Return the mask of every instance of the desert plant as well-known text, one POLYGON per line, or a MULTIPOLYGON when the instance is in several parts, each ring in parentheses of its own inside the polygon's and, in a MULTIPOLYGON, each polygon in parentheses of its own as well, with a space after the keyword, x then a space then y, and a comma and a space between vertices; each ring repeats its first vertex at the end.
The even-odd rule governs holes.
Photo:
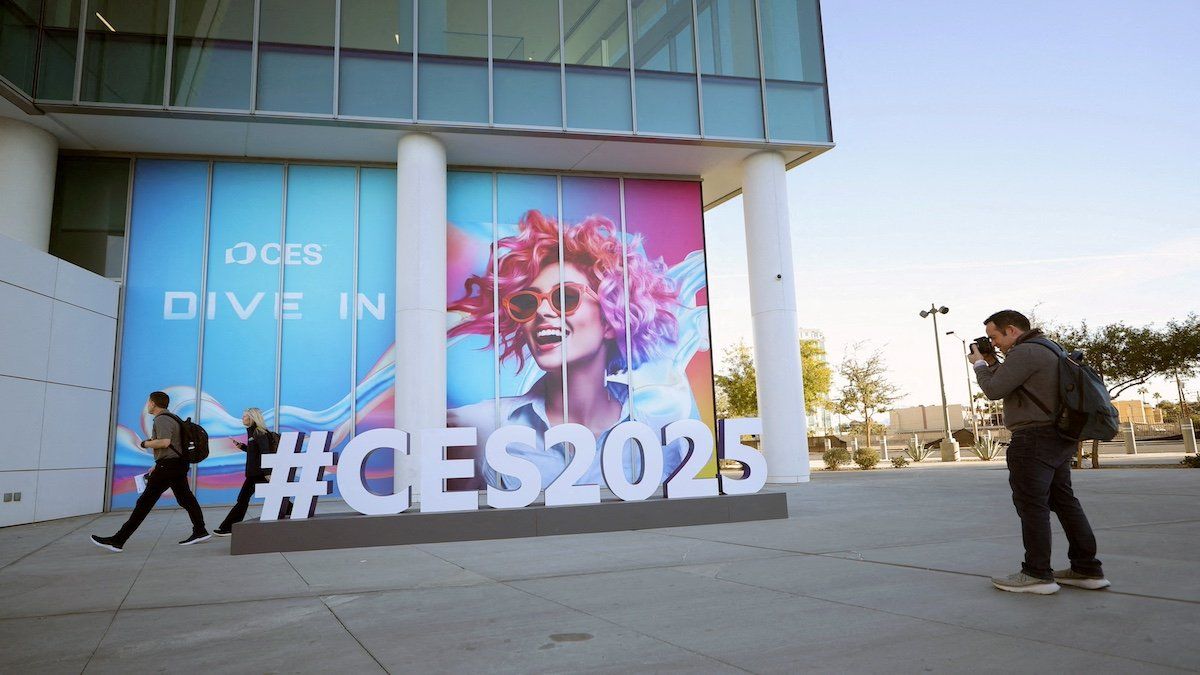
POLYGON ((847 464, 852 460, 849 451, 844 448, 832 448, 823 453, 822 458, 826 466, 830 470, 837 470, 843 465, 847 464))
POLYGON ((970 450, 981 460, 988 461, 998 458, 1003 451, 1005 447, 1004 443, 992 437, 990 433, 987 436, 977 439, 970 450))
POLYGON ((901 456, 896 456, 891 458, 891 462, 894 468, 903 468, 909 465, 909 461, 905 457, 901 456))
POLYGON ((861 448, 854 453, 853 460, 861 469, 866 470, 872 469, 879 461, 880 457, 878 452, 871 448, 861 448))
POLYGON ((910 441, 906 446, 904 451, 913 461, 918 463, 924 460, 932 453, 932 449, 925 447, 923 443, 910 441))

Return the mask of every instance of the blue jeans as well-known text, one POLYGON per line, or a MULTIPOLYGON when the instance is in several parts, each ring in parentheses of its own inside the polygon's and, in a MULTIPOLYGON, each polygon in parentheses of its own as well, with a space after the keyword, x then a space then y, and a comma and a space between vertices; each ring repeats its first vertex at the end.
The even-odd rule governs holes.
POLYGON ((1027 575, 1041 579, 1052 579, 1050 511, 1055 512, 1069 542, 1068 555, 1073 571, 1090 576, 1103 576, 1101 562, 1096 558, 1097 548, 1095 537, 1085 514, 1072 489, 1069 466, 1076 450, 1076 442, 1062 438, 1051 426, 1014 430, 1006 455, 1014 506, 1020 519, 1025 555, 1022 570, 1027 575))

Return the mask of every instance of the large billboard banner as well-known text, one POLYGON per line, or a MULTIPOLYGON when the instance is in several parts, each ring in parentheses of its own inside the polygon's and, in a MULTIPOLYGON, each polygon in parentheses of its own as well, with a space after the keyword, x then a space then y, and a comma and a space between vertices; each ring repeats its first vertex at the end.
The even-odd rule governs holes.
MULTIPOLYGON (((211 457, 198 466, 197 495, 202 504, 231 504, 243 479, 244 455, 234 443, 245 439, 242 411, 260 407, 268 425, 282 432, 330 432, 330 449, 337 453, 358 433, 390 429, 394 421, 395 312, 396 190, 395 169, 270 163, 139 160, 135 167, 111 505, 129 508, 137 498, 133 478, 151 467, 151 456, 137 445, 151 427, 143 406, 150 390, 170 393, 173 412, 198 419, 210 434, 211 457)), ((474 427, 479 444, 448 448, 447 458, 474 461, 474 477, 448 479, 447 490, 518 489, 522 480, 485 462, 485 441, 499 428, 516 425, 535 429, 537 442, 507 449, 537 467, 543 490, 553 482, 607 486, 619 469, 626 483, 640 483, 648 467, 669 478, 686 459, 685 440, 663 443, 661 470, 635 439, 619 440, 631 421, 656 431, 677 420, 697 420, 712 431, 714 418, 700 189, 696 182, 456 171, 447 175, 447 426, 474 427), (613 459, 573 462, 579 436, 555 436, 570 426, 592 436, 599 448, 616 432, 613 459)), ((375 494, 392 492, 392 453, 372 452, 362 466, 363 483, 375 494)), ((713 459, 699 476, 715 475, 713 459)))

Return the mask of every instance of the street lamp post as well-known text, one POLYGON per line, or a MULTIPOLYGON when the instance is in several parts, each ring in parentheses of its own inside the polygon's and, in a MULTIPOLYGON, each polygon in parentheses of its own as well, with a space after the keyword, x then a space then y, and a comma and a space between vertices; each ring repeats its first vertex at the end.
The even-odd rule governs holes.
POLYGON ((922 318, 933 316, 933 327, 938 368, 945 436, 940 447, 942 461, 959 461, 959 446, 951 434, 940 349, 939 331, 937 325, 937 314, 947 314, 949 310, 946 306, 939 307, 935 304, 931 304, 931 309, 919 312, 922 318))
MULTIPOLYGON (((975 440, 978 441, 979 435, 978 423, 974 407, 974 396, 971 378, 971 366, 964 363, 968 388, 969 404, 971 414, 973 433, 975 440)), ((966 340, 952 331, 947 331, 945 335, 953 335, 962 342, 964 357, 969 356, 969 351, 966 340)))

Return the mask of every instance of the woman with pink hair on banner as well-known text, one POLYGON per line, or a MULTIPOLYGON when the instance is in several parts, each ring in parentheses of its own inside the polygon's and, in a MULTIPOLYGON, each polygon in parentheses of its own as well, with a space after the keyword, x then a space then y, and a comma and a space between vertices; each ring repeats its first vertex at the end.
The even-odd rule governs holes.
MULTIPOLYGON (((538 466, 543 490, 564 470, 570 458, 565 447, 543 448, 542 437, 549 427, 569 422, 584 425, 596 435, 598 451, 613 427, 632 418, 657 430, 673 420, 653 420, 638 410, 630 411, 629 371, 670 351, 678 327, 674 312, 679 294, 662 261, 652 262, 640 250, 637 238, 624 248, 618 232, 610 220, 596 215, 562 229, 561 266, 558 223, 533 209, 520 220, 518 234, 498 241, 499 263, 493 256, 484 274, 467 278, 465 296, 449 304, 449 311, 463 313, 463 320, 448 331, 449 337, 473 334, 487 336, 494 343, 494 308, 499 307, 498 326, 500 359, 515 359, 519 372, 531 356, 542 375, 523 395, 486 400, 448 411, 449 427, 477 427, 479 442, 474 455, 479 465, 487 437, 499 426, 516 425, 534 428, 538 433, 538 448, 511 446, 509 452, 538 466), (493 271, 498 291, 493 294, 493 271)), ((497 473, 484 464, 483 475, 488 484, 507 490, 521 485, 517 478, 497 473)), ((679 443, 664 448, 664 479, 670 476, 682 461, 679 443)), ((641 474, 640 454, 627 447, 624 454, 626 474, 633 480, 641 474)), ((580 482, 605 485, 598 455, 580 482)))

